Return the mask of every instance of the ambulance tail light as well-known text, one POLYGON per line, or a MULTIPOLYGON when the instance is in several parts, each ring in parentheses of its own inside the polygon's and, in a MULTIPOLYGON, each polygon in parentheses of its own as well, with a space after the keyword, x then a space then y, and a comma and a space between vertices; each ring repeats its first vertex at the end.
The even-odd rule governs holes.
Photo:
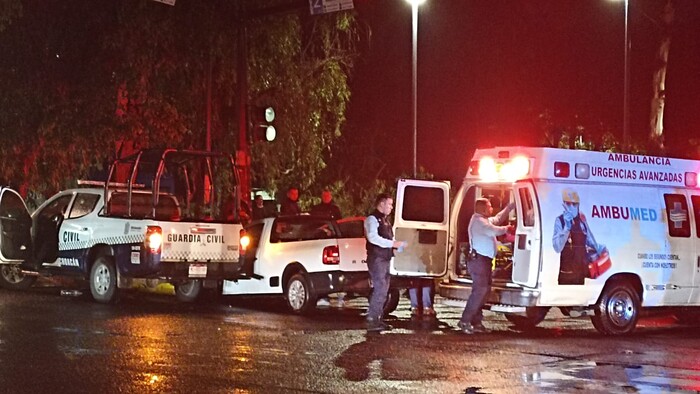
POLYGON ((694 172, 685 172, 685 185, 688 187, 697 187, 698 185, 698 174, 694 172))
POLYGON ((568 162, 555 162, 554 165, 554 175, 555 177, 564 178, 568 178, 570 175, 570 166, 568 162))
POLYGON ((332 245, 324 248, 322 255, 322 263, 325 265, 338 265, 340 262, 340 256, 339 249, 337 245, 332 245))
POLYGON ((245 230, 240 230, 239 237, 239 255, 245 255, 246 252, 251 242, 250 236, 248 236, 245 230))
POLYGON ((162 234, 162 230, 160 226, 147 226, 145 241, 145 246, 151 253, 156 254, 160 253, 163 239, 162 234))

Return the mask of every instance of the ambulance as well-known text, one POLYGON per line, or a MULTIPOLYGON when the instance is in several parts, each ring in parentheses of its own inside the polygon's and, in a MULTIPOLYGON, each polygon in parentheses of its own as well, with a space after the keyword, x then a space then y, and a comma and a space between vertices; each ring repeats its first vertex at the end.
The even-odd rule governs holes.
POLYGON ((699 161, 650 156, 548 148, 516 147, 476 149, 463 182, 449 206, 450 183, 402 179, 398 182, 395 225, 396 239, 408 241, 407 253, 397 254, 392 263, 391 273, 397 275, 444 275, 438 293, 448 301, 462 302, 470 297, 471 283, 467 268, 469 245, 467 230, 476 198, 490 198, 495 213, 510 203, 516 203, 505 224, 514 225, 515 235, 509 239, 500 239, 494 265, 492 290, 485 308, 503 313, 510 322, 521 328, 533 327, 542 321, 552 306, 571 317, 590 316, 594 327, 604 335, 623 335, 633 332, 642 309, 674 309, 700 305, 700 189, 698 185, 699 161))

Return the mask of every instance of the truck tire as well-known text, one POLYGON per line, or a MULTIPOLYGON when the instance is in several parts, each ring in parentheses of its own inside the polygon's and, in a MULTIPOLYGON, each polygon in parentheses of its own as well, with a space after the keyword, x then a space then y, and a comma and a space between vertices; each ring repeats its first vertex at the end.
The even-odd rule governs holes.
POLYGON ((286 284, 284 293, 286 302, 288 307, 293 313, 300 314, 305 314, 315 309, 317 297, 313 292, 309 284, 307 277, 302 273, 297 273, 290 278, 286 284))
POLYGON ((387 299, 384 305, 383 312, 383 316, 386 316, 390 314, 395 311, 398 306, 400 299, 401 294, 399 289, 390 289, 387 296, 387 299))
POLYGON ((174 284, 176 298, 182 302, 192 302, 196 300, 200 294, 202 289, 202 281, 195 279, 193 280, 188 280, 178 283, 174 284))
POLYGON ((24 275, 21 271, 20 265, 16 264, 4 264, 0 266, 0 286, 7 289, 14 290, 24 290, 29 288, 35 283, 37 276, 24 275))
POLYGON ((505 314, 506 319, 515 326, 516 329, 522 330, 526 330, 531 329, 535 327, 544 320, 550 308, 548 307, 527 307, 526 310, 525 316, 517 314, 509 313, 505 314))
POLYGON ((593 325, 601 334, 614 336, 628 334, 634 331, 639 315, 641 305, 638 293, 632 287, 627 281, 615 281, 608 284, 605 288, 601 296, 594 309, 595 314, 591 318, 593 325))
POLYGON ((95 261, 91 267, 89 280, 90 286, 90 291, 93 298, 96 302, 106 304, 115 302, 117 297, 117 280, 116 269, 112 258, 105 256, 99 256, 95 261))

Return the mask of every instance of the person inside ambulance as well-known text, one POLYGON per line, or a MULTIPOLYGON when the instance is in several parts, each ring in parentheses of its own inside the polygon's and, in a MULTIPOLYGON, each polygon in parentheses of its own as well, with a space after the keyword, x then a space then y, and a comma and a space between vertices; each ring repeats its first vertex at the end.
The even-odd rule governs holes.
POLYGON ((585 277, 590 277, 589 270, 589 262, 596 260, 602 254, 607 254, 607 248, 603 245, 596 242, 583 214, 579 212, 580 199, 578 193, 572 189, 566 188, 562 191, 563 213, 556 218, 554 225, 553 246, 556 252, 560 253, 560 270, 557 282, 561 285, 583 285, 585 277))

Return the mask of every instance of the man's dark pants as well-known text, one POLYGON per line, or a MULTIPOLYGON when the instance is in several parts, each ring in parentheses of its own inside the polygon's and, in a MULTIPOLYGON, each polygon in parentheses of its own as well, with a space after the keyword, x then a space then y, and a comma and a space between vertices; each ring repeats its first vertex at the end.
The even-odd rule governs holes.
POLYGON ((380 321, 383 314, 383 310, 387 299, 390 282, 389 266, 390 260, 379 256, 368 256, 367 264, 369 273, 373 288, 369 300, 369 306, 366 318, 367 320, 380 321))
POLYGON ((472 290, 468 301, 462 315, 461 322, 474 325, 481 324, 483 317, 482 308, 486 301, 491 290, 492 276, 492 259, 478 254, 476 258, 468 262, 468 268, 472 281, 472 290))

